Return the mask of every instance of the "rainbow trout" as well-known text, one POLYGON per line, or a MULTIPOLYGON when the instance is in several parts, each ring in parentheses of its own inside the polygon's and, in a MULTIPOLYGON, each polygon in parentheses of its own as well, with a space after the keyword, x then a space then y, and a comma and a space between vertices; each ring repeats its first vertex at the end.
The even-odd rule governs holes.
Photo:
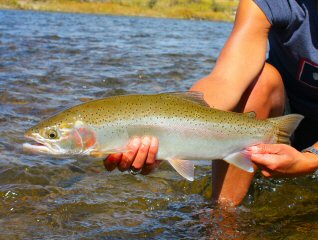
POLYGON ((194 180, 194 165, 192 160, 204 160, 223 159, 227 162, 249 172, 253 172, 253 164, 244 152, 245 147, 261 143, 289 143, 290 136, 303 118, 303 116, 295 114, 264 120, 257 120, 253 112, 243 114, 223 111, 211 108, 204 102, 201 92, 186 92, 184 93, 167 93, 152 95, 136 95, 116 96, 87 102, 67 109, 41 122, 27 131, 25 137, 34 140, 36 144, 25 143, 23 148, 31 152, 58 155, 87 155, 103 158, 112 153, 128 151, 126 147, 130 139, 135 136, 143 136, 147 135, 157 137, 159 141, 158 159, 166 160, 184 177, 189 180, 194 180))

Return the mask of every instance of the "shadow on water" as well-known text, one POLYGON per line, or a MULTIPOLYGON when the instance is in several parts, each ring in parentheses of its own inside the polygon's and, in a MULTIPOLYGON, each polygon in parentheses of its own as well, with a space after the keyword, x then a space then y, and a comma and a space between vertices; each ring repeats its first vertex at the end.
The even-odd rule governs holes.
POLYGON ((116 171, 109 173, 103 169, 101 161, 84 159, 56 159, 46 156, 25 155, 21 150, 24 131, 39 121, 62 109, 87 100, 121 94, 175 91, 185 91, 198 79, 209 73, 231 29, 231 24, 225 23, 121 17, 12 11, 0 11, 1 30, 0 37, 0 227, 0 239, 68 239, 72 238, 95 239, 180 239, 316 239, 318 231, 317 176, 287 180, 266 180, 258 176, 253 184, 253 189, 241 207, 234 209, 221 209, 211 204, 211 166, 199 166, 196 170, 195 182, 186 182, 166 164, 149 176, 134 176, 116 171))

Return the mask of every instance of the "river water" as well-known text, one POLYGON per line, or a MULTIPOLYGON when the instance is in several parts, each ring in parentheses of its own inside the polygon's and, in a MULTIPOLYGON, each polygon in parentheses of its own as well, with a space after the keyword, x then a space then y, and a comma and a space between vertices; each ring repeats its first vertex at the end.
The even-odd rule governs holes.
POLYGON ((46 156, 28 155, 22 152, 21 145, 25 140, 22 133, 30 126, 60 110, 89 99, 121 94, 140 93, 154 93, 172 91, 185 91, 198 79, 209 73, 232 27, 229 23, 89 15, 76 14, 44 13, 25 11, 0 11, 0 239, 230 239, 318 239, 318 174, 296 179, 269 180, 258 176, 254 181, 248 196, 239 208, 221 209, 211 204, 211 166, 197 166, 195 181, 189 182, 183 179, 167 165, 163 164, 158 170, 148 176, 134 176, 117 171, 105 172, 101 161, 84 159, 56 159, 46 156))

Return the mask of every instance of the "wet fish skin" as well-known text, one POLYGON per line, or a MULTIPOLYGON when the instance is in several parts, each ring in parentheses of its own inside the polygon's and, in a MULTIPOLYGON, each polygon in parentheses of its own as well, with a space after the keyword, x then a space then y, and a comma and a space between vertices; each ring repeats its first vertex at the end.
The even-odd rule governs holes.
POLYGON ((193 180, 194 162, 185 160, 205 160, 222 159, 236 166, 249 172, 253 172, 253 165, 244 153, 244 149, 249 146, 261 143, 289 143, 289 138, 303 117, 297 114, 293 114, 281 117, 264 120, 257 120, 254 113, 243 114, 223 111, 209 107, 204 101, 201 93, 195 92, 187 92, 183 93, 169 93, 150 95, 136 95, 116 96, 87 102, 73 107, 61 112, 54 116, 41 122, 27 131, 25 136, 43 145, 38 146, 26 143, 23 147, 29 151, 57 155, 89 155, 97 157, 105 157, 110 153, 127 151, 126 147, 131 137, 148 135, 157 137, 160 145, 157 158, 167 160, 183 176, 189 180, 193 180))

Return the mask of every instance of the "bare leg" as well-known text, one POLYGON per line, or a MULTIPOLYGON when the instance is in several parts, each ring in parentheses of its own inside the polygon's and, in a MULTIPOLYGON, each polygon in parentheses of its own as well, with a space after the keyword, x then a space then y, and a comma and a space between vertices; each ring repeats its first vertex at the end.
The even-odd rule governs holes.
MULTIPOLYGON (((285 102, 284 88, 281 76, 277 70, 272 66, 266 63, 263 70, 259 76, 244 94, 236 109, 237 112, 247 112, 252 111, 256 112, 257 118, 261 119, 278 116, 282 115, 284 110, 285 102)), ((226 163, 226 162, 220 160, 218 161, 213 161, 212 166, 212 176, 213 200, 223 204, 238 205, 244 198, 248 190, 254 175, 246 172, 226 163)))

